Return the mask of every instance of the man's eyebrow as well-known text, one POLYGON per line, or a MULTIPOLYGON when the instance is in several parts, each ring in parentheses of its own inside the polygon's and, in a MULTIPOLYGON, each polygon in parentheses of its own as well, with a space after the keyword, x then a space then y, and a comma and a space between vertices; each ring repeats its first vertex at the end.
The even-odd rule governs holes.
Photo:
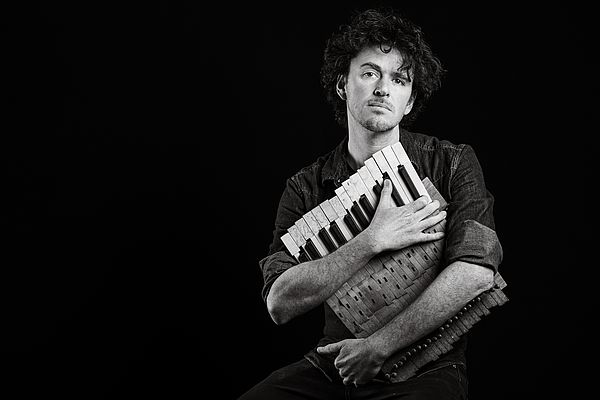
POLYGON ((367 66, 365 67, 370 67, 377 70, 377 71, 381 71, 381 68, 376 64, 369 62, 367 62, 360 65, 361 68, 367 66))
POLYGON ((392 75, 395 77, 399 77, 405 79, 411 80, 410 73, 408 69, 400 69, 398 70, 393 72, 392 75))

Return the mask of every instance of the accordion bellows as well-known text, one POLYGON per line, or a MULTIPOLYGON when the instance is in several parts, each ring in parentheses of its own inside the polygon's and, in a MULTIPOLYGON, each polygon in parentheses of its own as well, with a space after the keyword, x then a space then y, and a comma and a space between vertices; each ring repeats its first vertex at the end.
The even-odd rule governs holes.
MULTIPOLYGON (((428 178, 421 180, 399 141, 373 154, 358 171, 349 177, 336 191, 336 196, 327 200, 304 215, 281 237, 286 249, 300 262, 323 257, 343 245, 367 227, 374 213, 384 178, 392 180, 392 197, 397 206, 405 205, 421 196, 440 201, 440 210, 446 209, 447 204, 428 178)), ((444 239, 418 244, 400 250, 382 253, 373 258, 347 281, 326 302, 357 339, 367 337, 390 321, 416 298, 436 278, 442 266, 444 239)), ((421 367, 452 349, 452 345, 495 306, 504 304, 508 299, 502 291, 506 284, 500 275, 496 274, 494 287, 467 303, 460 312, 435 331, 407 348, 397 352, 385 362, 382 368, 382 375, 391 382, 399 382, 414 376, 421 367)), ((444 220, 430 228, 426 232, 443 231, 446 225, 444 220)))

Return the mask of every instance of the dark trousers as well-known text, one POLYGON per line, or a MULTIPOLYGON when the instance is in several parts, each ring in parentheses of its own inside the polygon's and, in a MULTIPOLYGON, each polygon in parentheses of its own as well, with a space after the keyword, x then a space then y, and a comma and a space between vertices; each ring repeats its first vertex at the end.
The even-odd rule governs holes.
POLYGON ((351 385, 346 386, 339 380, 331 381, 308 361, 304 359, 275 371, 244 394, 237 400, 285 400, 308 399, 339 400, 374 400, 393 399, 418 400, 435 399, 440 400, 467 399, 467 380, 465 368, 462 364, 453 364, 436 368, 403 382, 393 383, 373 382, 355 387, 351 385))

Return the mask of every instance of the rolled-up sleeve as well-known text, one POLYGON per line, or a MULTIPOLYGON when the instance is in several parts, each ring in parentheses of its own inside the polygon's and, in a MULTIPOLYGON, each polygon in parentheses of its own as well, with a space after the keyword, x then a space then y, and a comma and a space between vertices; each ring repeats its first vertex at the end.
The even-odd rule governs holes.
POLYGON ((485 185, 483 173, 479 162, 472 148, 465 144, 453 163, 450 186, 450 199, 448 209, 445 256, 448 264, 457 261, 462 261, 485 266, 497 272, 503 256, 502 248, 495 230, 495 225, 493 213, 494 198, 485 185))
POLYGON ((287 182, 283 193, 280 199, 275 220, 275 227, 273 231, 273 240, 269 247, 268 255, 259 261, 259 266, 262 272, 264 284, 262 290, 262 296, 265 303, 271 287, 276 279, 284 272, 298 263, 296 259, 286 251, 285 247, 280 238, 286 233, 288 228, 304 214, 304 204, 303 193, 298 183, 291 177, 287 182))
POLYGON ((265 303, 271 287, 276 279, 284 272, 298 263, 296 260, 285 251, 279 251, 260 260, 259 265, 263 275, 263 280, 264 282, 262 290, 262 297, 265 303))

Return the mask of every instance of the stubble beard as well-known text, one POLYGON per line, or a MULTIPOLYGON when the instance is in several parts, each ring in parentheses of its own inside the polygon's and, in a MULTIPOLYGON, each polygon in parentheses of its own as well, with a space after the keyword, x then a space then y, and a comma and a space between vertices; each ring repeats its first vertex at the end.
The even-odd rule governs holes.
POLYGON ((392 129, 399 124, 400 121, 391 122, 380 118, 371 118, 361 122, 362 126, 372 132, 377 133, 386 132, 392 129))

